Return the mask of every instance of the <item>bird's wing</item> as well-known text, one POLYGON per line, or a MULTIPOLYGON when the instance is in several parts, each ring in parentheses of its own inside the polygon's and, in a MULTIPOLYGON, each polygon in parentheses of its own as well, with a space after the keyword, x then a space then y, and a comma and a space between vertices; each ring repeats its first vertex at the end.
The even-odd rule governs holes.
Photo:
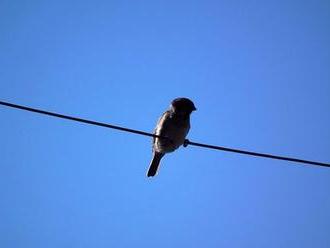
MULTIPOLYGON (((167 127, 169 122, 171 113, 170 111, 167 111, 162 114, 162 115, 158 120, 157 124, 154 130, 154 134, 162 136, 163 130, 166 130, 167 127)), ((156 139, 154 136, 153 139, 153 143, 154 145, 156 139)))

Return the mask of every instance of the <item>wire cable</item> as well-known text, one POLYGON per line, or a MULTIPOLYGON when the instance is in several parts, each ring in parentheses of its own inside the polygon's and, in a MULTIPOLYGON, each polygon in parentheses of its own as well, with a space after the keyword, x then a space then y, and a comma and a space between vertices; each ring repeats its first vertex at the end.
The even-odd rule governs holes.
MULTIPOLYGON (((94 121, 76 117, 74 117, 57 113, 42 110, 20 105, 2 101, 0 101, 0 105, 32 112, 64 119, 75 121, 87 124, 109 128, 118 130, 137 134, 151 137, 162 138, 167 139, 164 137, 150 133, 138 130, 123 127, 94 121)), ((186 139, 184 143, 184 147, 187 147, 188 145, 201 147, 211 149, 219 150, 247 155, 267 158, 294 162, 327 167, 330 167, 330 164, 326 163, 306 160, 269 154, 264 153, 260 153, 248 151, 217 146, 200 143, 192 142, 186 139)))

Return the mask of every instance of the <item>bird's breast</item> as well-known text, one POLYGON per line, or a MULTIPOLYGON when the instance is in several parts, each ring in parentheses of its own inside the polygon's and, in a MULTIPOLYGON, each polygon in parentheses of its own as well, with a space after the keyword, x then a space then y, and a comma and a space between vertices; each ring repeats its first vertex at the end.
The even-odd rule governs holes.
POLYGON ((178 120, 172 119, 161 125, 156 130, 155 134, 160 135, 167 138, 164 139, 160 138, 156 138, 154 144, 154 148, 156 151, 166 153, 171 152, 175 150, 184 143, 184 141, 189 131, 190 127, 189 119, 187 120, 178 120))

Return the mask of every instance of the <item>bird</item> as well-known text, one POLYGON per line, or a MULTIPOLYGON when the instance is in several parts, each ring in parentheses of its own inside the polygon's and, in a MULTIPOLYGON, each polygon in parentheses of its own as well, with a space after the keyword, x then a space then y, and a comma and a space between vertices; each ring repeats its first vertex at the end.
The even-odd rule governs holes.
POLYGON ((147 173, 147 177, 152 177, 156 175, 158 171, 161 159, 166 154, 174 151, 184 144, 185 140, 190 128, 190 116, 193 111, 197 110, 193 102, 187 98, 181 97, 175 99, 172 101, 168 110, 162 114, 158 121, 155 129, 154 134, 161 137, 154 137, 152 141, 152 150, 153 154, 151 162, 147 173))

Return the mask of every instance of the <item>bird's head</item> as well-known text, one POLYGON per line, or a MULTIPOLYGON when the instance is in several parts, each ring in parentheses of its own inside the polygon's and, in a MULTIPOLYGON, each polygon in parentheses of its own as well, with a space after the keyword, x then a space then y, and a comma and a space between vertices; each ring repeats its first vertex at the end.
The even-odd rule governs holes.
POLYGON ((190 99, 186 98, 175 98, 171 103, 171 108, 173 112, 181 114, 190 114, 194 111, 197 110, 194 104, 190 99))

